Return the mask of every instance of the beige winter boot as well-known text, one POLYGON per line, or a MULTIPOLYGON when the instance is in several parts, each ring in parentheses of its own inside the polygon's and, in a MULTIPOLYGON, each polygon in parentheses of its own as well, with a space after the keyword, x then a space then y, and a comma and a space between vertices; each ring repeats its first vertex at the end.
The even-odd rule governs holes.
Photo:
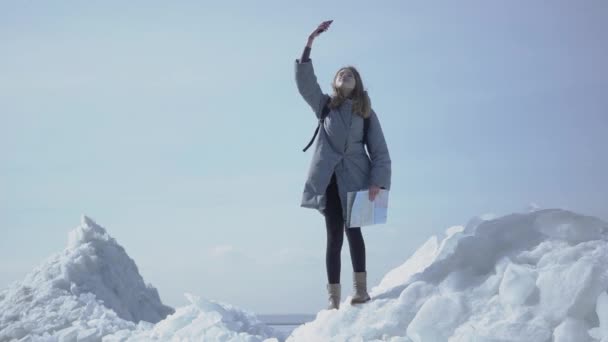
POLYGON ((353 277, 354 293, 351 299, 351 304, 355 304, 364 303, 371 299, 367 291, 366 272, 353 272, 353 277))
POLYGON ((327 310, 335 309, 339 309, 339 307, 341 299, 341 287, 340 283, 335 283, 337 284, 327 284, 327 289, 329 297, 327 310))

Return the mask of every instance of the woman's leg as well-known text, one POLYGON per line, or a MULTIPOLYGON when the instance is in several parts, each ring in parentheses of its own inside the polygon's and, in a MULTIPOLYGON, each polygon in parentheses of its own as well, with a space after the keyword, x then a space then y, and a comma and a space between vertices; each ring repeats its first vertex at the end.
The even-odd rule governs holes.
POLYGON ((342 215, 342 210, 337 187, 336 177, 334 173, 326 191, 327 201, 325 212, 325 216, 327 235, 326 258, 326 264, 328 283, 331 284, 335 284, 340 283, 341 253, 343 242, 344 232, 343 234, 344 221, 342 215))
POLYGON ((360 226, 356 228, 345 228, 350 250, 351 260, 354 272, 365 272, 366 265, 365 254, 365 246, 360 226))

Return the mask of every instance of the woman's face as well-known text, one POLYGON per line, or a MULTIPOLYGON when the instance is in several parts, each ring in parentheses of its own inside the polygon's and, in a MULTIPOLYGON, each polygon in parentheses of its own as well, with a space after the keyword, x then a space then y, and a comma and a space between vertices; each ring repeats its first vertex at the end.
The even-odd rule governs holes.
POLYGON ((337 88, 348 91, 354 89, 356 83, 354 74, 353 73, 350 69, 346 68, 341 70, 340 70, 337 75, 335 81, 336 88, 337 88))

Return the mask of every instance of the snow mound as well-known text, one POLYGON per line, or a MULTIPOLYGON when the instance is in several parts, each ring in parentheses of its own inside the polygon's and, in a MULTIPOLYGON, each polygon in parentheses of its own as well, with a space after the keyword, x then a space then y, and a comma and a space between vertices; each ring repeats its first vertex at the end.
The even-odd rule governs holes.
POLYGON ((176 310, 162 304, 156 289, 143 281, 134 262, 120 245, 105 230, 91 219, 83 215, 81 225, 70 232, 68 238, 68 247, 63 251, 50 257, 26 276, 22 282, 16 282, 0 292, 0 341, 151 341, 189 341, 274 342, 283 341, 287 337, 261 322, 254 314, 231 305, 186 294, 191 304, 176 310))
POLYGON ((144 283, 135 263, 126 253, 124 249, 100 226, 91 219, 83 215, 80 225, 69 233, 68 246, 61 252, 51 256, 27 275, 23 281, 14 283, 0 293, 0 339, 21 338, 26 335, 39 336, 49 334, 67 339, 76 338, 80 340, 88 338, 97 338, 111 332, 123 329, 133 329, 140 320, 155 323, 174 312, 173 308, 162 304, 157 291, 153 286, 144 283))
POLYGON ((563 342, 608 341, 608 224, 600 219, 559 209, 534 209, 524 213, 517 213, 501 217, 484 216, 471 219, 466 226, 456 226, 449 228, 441 242, 434 235, 402 265, 389 272, 370 292, 372 301, 362 305, 350 306, 350 295, 342 302, 339 310, 321 310, 315 320, 298 327, 286 341, 404 341, 425 342, 446 341, 453 342, 476 341, 548 341, 563 342))
POLYGON ((103 342, 122 341, 149 341, 153 340, 162 341, 210 341, 255 342, 259 341, 274 342, 283 341, 286 337, 263 323, 251 312, 237 308, 229 304, 217 301, 204 299, 190 294, 184 294, 191 304, 177 309, 176 312, 152 327, 140 326, 135 331, 125 330, 104 337, 103 342))

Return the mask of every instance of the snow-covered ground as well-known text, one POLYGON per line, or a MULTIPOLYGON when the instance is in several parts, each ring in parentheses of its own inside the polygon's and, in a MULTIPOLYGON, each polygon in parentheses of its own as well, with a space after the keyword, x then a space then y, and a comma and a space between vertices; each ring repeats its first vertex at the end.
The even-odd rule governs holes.
POLYGON ((156 289, 143 281, 134 262, 104 229, 84 215, 80 226, 70 232, 68 247, 62 252, 51 257, 19 282, 0 292, 0 341, 191 341, 407 341, 424 342, 447 341, 489 341, 563 342, 608 341, 608 224, 599 219, 563 210, 534 208, 529 212, 497 217, 475 217, 464 226, 448 227, 444 237, 433 236, 400 266, 388 272, 378 285, 369 287, 373 301, 357 306, 348 305, 350 297, 344 298, 339 310, 320 310, 314 320, 298 327, 288 336, 264 324, 255 314, 228 304, 187 294, 190 305, 174 309, 161 303, 156 289))
POLYGON ((161 303, 157 290, 152 285, 144 283, 135 263, 118 243, 99 225, 89 218, 83 215, 80 225, 69 233, 67 249, 50 257, 25 277, 23 281, 14 283, 0 292, 0 341, 14 340, 23 341, 146 341, 154 340, 209 341, 276 341, 285 337, 259 321, 254 314, 234 307, 229 304, 201 298, 191 294, 185 294, 190 304, 176 310, 161 303))

